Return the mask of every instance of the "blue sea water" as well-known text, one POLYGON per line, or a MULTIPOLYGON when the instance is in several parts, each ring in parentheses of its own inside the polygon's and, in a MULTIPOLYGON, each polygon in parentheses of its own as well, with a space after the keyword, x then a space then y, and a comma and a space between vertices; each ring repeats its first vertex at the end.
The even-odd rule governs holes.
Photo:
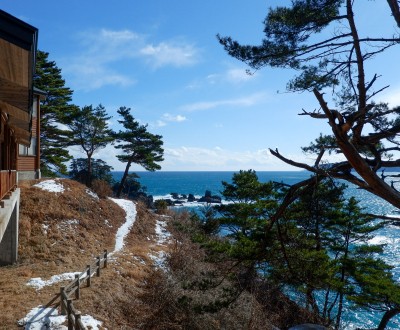
MULTIPOLYGON (((194 195, 203 196, 206 190, 211 191, 213 195, 219 195, 222 188, 222 181, 231 182, 232 176, 235 172, 229 171, 176 171, 169 171, 147 172, 135 172, 139 177, 138 181, 147 188, 147 194, 155 196, 166 196, 173 192, 181 194, 188 194, 190 193, 194 195)), ((291 184, 298 182, 309 176, 307 172, 284 171, 278 172, 257 172, 257 176, 261 182, 266 182, 272 180, 280 182, 282 181, 286 183, 291 184)), ((118 182, 122 176, 123 172, 113 172, 113 177, 118 182)))
MULTIPOLYGON (((213 195, 220 195, 223 188, 221 181, 231 182, 232 176, 235 172, 227 171, 199 172, 190 171, 186 172, 160 171, 158 172, 135 172, 139 177, 138 181, 145 187, 147 194, 152 195, 156 198, 169 197, 171 193, 186 194, 192 194, 196 196, 203 196, 206 190, 210 190, 213 195)), ((398 262, 400 254, 400 227, 390 225, 378 231, 371 243, 376 244, 386 244, 382 258, 394 267, 393 272, 395 279, 400 282, 400 266, 398 262)), ((345 194, 348 196, 354 196, 360 201, 360 205, 369 213, 388 215, 399 215, 397 209, 383 200, 363 190, 361 190, 349 184, 345 194)), ((383 313, 348 310, 344 316, 345 320, 343 329, 353 330, 358 328, 369 329, 376 327, 383 313)), ((289 184, 293 184, 308 178, 310 174, 304 171, 261 171, 256 173, 260 182, 275 181, 289 184)), ((400 316, 395 318, 388 329, 400 329, 400 316)), ((122 176, 123 172, 113 172, 113 177, 117 182, 122 176)))

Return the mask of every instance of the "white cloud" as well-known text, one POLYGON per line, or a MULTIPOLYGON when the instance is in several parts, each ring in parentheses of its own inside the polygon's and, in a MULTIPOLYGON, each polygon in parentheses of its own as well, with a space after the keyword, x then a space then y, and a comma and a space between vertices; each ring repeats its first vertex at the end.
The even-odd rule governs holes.
POLYGON ((160 120, 158 120, 155 125, 152 126, 159 127, 163 127, 167 125, 164 121, 160 120))
POLYGON ((71 57, 65 58, 60 61, 62 65, 64 73, 69 76, 73 85, 73 89, 82 90, 93 90, 104 86, 111 85, 128 86, 136 83, 136 79, 132 78, 128 72, 130 67, 127 63, 120 64, 124 61, 131 61, 142 59, 154 68, 159 68, 165 66, 173 66, 177 67, 186 66, 194 64, 198 61, 198 50, 192 45, 182 42, 162 42, 156 45, 148 43, 148 36, 142 35, 129 30, 117 30, 101 29, 81 33, 77 44, 75 57, 71 57))
POLYGON ((212 85, 220 83, 227 84, 225 83, 236 84, 246 82, 252 79, 256 74, 248 74, 244 68, 229 68, 228 70, 222 73, 217 73, 209 74, 206 78, 207 83, 212 85))
POLYGON ((237 68, 232 69, 228 70, 226 74, 227 80, 233 83, 239 83, 243 82, 248 81, 253 78, 255 74, 249 75, 251 74, 246 73, 246 70, 237 68))
POLYGON ((157 68, 165 66, 170 65, 177 67, 188 66, 195 64, 198 60, 198 50, 192 45, 184 44, 180 44, 172 42, 162 42, 157 45, 153 45, 151 44, 147 45, 140 50, 140 54, 145 57, 147 61, 152 67, 157 68))
POLYGON ((181 109, 187 111, 191 112, 196 111, 207 110, 220 107, 247 107, 252 106, 258 104, 266 99, 267 95, 264 93, 257 93, 244 97, 233 99, 224 100, 197 102, 199 103, 188 104, 181 107, 181 109))
MULTIPOLYGON (((253 169, 259 171, 268 171, 299 170, 298 168, 288 165, 271 154, 268 149, 236 151, 217 146, 211 148, 203 147, 180 146, 175 148, 169 147, 164 147, 164 162, 161 162, 162 170, 173 170, 177 171, 182 170, 208 170, 212 171, 219 170, 233 171, 253 169)), ((107 147, 98 151, 92 158, 101 159, 109 165, 113 167, 114 171, 121 171, 125 169, 126 164, 118 161, 115 155, 120 154, 120 150, 116 150, 112 145, 108 145, 107 147)), ((296 154, 287 154, 281 152, 284 157, 301 163, 305 163, 310 165, 314 164, 316 156, 307 156, 302 153, 296 154)), ((74 158, 84 158, 87 156, 77 147, 70 148, 71 154, 74 158)), ((340 161, 344 160, 342 155, 333 155, 323 160, 322 163, 340 161)), ((139 170, 143 170, 143 168, 137 165, 132 165, 132 171, 139 170)))
MULTIPOLYGON (((182 146, 178 148, 165 148, 165 152, 164 156, 165 160, 162 165, 163 170, 228 170, 250 169, 259 170, 295 170, 296 168, 289 166, 270 154, 267 149, 248 151, 235 151, 224 149, 218 146, 211 148, 188 147, 182 146)), ((300 155, 293 157, 298 160, 300 155)), ((301 159, 304 160, 304 155, 301 155, 301 159)))
POLYGON ((378 95, 378 100, 389 104, 389 107, 393 107, 398 106, 400 105, 400 85, 392 87, 391 87, 384 91, 383 93, 379 94, 378 95))
POLYGON ((175 115, 175 116, 168 113, 166 113, 163 115, 163 119, 167 121, 174 122, 182 122, 187 120, 188 119, 184 116, 180 115, 175 115))

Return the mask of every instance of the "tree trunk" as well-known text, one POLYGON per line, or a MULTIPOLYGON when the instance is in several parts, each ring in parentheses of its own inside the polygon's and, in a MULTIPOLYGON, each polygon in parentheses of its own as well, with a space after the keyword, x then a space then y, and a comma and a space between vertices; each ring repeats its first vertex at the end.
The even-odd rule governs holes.
POLYGON ((91 187, 92 179, 92 162, 91 155, 88 155, 88 174, 86 180, 86 185, 89 187, 91 187))
POLYGON ((396 315, 400 313, 400 309, 392 309, 385 312, 377 329, 378 330, 382 330, 386 329, 386 327, 391 318, 392 318, 396 315))
POLYGON ((125 183, 126 179, 128 175, 129 169, 131 165, 131 161, 128 161, 122 178, 121 179, 116 196, 118 198, 120 198, 121 192, 122 194, 123 187, 125 183))
POLYGON ((332 112, 328 107, 321 94, 314 88, 314 93, 329 121, 329 123, 335 136, 337 143, 343 154, 353 168, 368 185, 367 190, 380 197, 388 202, 397 208, 400 208, 400 193, 390 186, 373 171, 350 141, 350 139, 346 131, 343 130, 341 126, 335 123, 335 118, 332 112))

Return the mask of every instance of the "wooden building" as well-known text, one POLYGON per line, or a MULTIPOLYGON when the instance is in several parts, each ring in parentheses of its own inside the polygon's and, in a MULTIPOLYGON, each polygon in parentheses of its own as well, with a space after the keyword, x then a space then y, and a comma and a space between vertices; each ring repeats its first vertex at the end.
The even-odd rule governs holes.
MULTIPOLYGON (((37 127, 37 124, 33 124, 32 116, 34 109, 33 75, 35 68, 38 30, 26 23, 14 17, 3 11, 0 11, 0 108, 1 112, 0 151, 0 182, 1 190, 0 199, 11 188, 10 186, 15 185, 17 180, 16 171, 18 169, 19 149, 24 147, 31 148, 32 138, 32 130, 33 126, 37 127)), ((21 158, 21 170, 26 169, 23 166, 23 158, 21 158)))
POLYGON ((34 100, 33 85, 33 75, 35 68, 37 45, 38 30, 34 27, 1 10, 0 11, 0 207, 0 264, 14 263, 17 259, 18 247, 18 236, 19 202, 20 194, 17 185, 17 167, 19 151, 19 145, 31 148, 33 122, 32 117, 34 100))
POLYGON ((36 179, 41 179, 40 164, 40 101, 46 98, 47 93, 34 87, 33 92, 32 120, 31 131, 31 138, 30 147, 23 144, 19 144, 17 158, 16 166, 17 174, 17 181, 23 180, 36 179))

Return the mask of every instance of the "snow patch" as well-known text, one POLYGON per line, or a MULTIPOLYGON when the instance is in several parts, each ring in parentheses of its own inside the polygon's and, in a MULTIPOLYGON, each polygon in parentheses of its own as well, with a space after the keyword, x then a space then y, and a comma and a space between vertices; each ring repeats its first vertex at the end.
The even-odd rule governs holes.
POLYGON ((92 316, 88 315, 83 315, 81 318, 82 321, 85 327, 95 330, 99 329, 103 329, 107 330, 107 328, 102 327, 102 322, 93 318, 92 316))
POLYGON ((86 188, 85 192, 92 197, 97 200, 99 200, 99 198, 97 194, 91 190, 87 188, 86 188))
POLYGON ((166 252, 164 251, 160 251, 154 254, 149 254, 150 259, 152 259, 154 266, 161 269, 165 271, 167 270, 166 264, 167 256, 168 256, 166 252))
POLYGON ((158 245, 162 245, 170 238, 171 234, 167 231, 166 227, 167 225, 165 221, 163 221, 157 220, 156 223, 155 231, 157 236, 157 243, 158 245))
POLYGON ((44 235, 47 235, 48 230, 49 226, 50 225, 42 224, 43 231, 44 235))
POLYGON ((61 223, 57 224, 57 228, 62 230, 64 231, 68 229, 72 229, 73 226, 78 225, 79 225, 79 220, 75 219, 69 219, 71 220, 67 220, 60 222, 61 223))
MULTIPOLYGON (((166 230, 167 223, 164 221, 157 220, 155 230, 157 238, 157 245, 162 245, 166 242, 168 241, 171 236, 171 234, 166 230)), ((164 251, 158 251, 158 252, 151 254, 149 254, 149 256, 152 260, 155 267, 160 268, 165 271, 167 270, 166 261, 168 254, 164 251)))
POLYGON ((122 199, 109 198, 114 202, 122 208, 126 213, 126 221, 118 230, 116 236, 116 241, 114 251, 109 254, 111 255, 123 249, 124 241, 136 219, 137 212, 135 204, 131 201, 122 199))
MULTIPOLYGON (((39 306, 34 308, 23 318, 18 321, 18 326, 24 326, 24 330, 42 330, 46 329, 59 330, 66 330, 69 328, 64 325, 67 321, 66 316, 60 315, 59 316, 57 308, 44 308, 43 306, 39 306)), ((102 327, 102 322, 93 318, 92 316, 88 315, 82 315, 81 320, 85 327, 95 330, 104 329, 106 330, 106 328, 102 327)))
POLYGON ((24 330, 33 330, 52 329, 63 330, 68 328, 62 325, 66 320, 66 316, 62 316, 58 315, 58 312, 56 308, 45 308, 40 306, 34 308, 23 318, 18 321, 18 326, 24 326, 24 330))
POLYGON ((52 285, 62 281, 70 280, 74 280, 76 274, 80 275, 80 272, 74 272, 72 273, 66 273, 52 276, 49 280, 43 280, 43 279, 39 277, 30 279, 27 283, 27 285, 39 290, 46 286, 52 285))
POLYGON ((61 180, 56 180, 52 179, 50 180, 46 180, 36 184, 34 186, 46 191, 58 193, 63 193, 65 189, 60 181, 61 180))

